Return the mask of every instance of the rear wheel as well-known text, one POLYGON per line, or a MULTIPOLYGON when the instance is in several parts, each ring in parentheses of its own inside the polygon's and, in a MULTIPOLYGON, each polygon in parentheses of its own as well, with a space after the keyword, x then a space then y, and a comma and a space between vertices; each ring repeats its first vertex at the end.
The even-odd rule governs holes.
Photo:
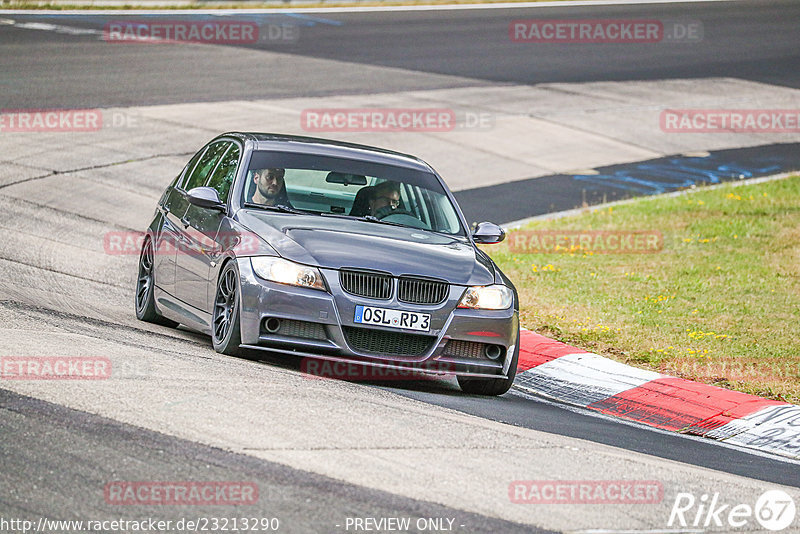
POLYGON ((166 318, 160 315, 156 309, 154 299, 154 278, 153 274, 154 258, 154 251, 151 239, 146 239, 143 245, 140 253, 139 266, 135 298, 135 308, 137 319, 148 322, 170 327, 177 327, 179 323, 166 318))
POLYGON ((239 276, 235 263, 231 260, 223 269, 218 280, 212 319, 212 340, 214 349, 220 353, 228 355, 239 355, 243 352, 239 346, 241 342, 239 303, 240 296, 238 280, 239 276))
POLYGON ((464 377, 458 376, 457 380, 462 391, 466 393, 491 396, 498 396, 507 392, 513 384, 516 374, 519 355, 519 331, 517 334, 517 341, 511 363, 510 364, 507 378, 503 379, 489 379, 464 377))

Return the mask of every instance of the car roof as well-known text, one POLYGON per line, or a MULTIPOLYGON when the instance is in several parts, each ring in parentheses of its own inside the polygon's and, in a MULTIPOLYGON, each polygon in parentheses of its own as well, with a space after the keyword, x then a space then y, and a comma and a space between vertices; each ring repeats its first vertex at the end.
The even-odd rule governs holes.
POLYGON ((241 132, 229 132, 218 137, 234 137, 244 141, 250 141, 254 143, 256 150, 273 150, 361 160, 418 169, 422 171, 433 172, 432 168, 424 161, 414 156, 371 146, 319 138, 271 133, 241 132))

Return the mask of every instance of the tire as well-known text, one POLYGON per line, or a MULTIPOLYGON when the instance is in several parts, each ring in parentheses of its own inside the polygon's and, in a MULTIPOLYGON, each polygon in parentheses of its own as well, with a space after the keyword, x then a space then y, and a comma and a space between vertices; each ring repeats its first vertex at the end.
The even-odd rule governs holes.
POLYGON ((214 349, 218 352, 226 355, 237 356, 242 355, 243 351, 240 347, 241 341, 240 316, 239 305, 240 301, 239 274, 234 261, 229 261, 220 273, 215 294, 214 305, 212 316, 212 341, 214 349))
POLYGON ((143 244, 139 259, 139 267, 135 294, 134 298, 136 316, 139 320, 173 328, 177 327, 179 323, 166 318, 159 314, 155 306, 154 297, 154 278, 153 274, 154 256, 152 241, 148 237, 143 244))
POLYGON ((517 337, 517 341, 514 354, 509 368, 508 377, 504 379, 487 379, 463 377, 458 376, 457 380, 461 389, 464 393, 491 396, 497 396, 505 394, 511 387, 515 379, 519 355, 519 331, 517 337))

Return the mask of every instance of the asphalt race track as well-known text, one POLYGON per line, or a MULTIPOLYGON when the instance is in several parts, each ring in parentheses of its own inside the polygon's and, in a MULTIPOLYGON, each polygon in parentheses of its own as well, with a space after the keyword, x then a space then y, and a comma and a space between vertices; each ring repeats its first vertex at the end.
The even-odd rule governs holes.
MULTIPOLYGON (((623 118, 652 112, 653 103, 627 105, 620 95, 649 95, 671 84, 697 88, 709 108, 721 97, 742 107, 797 107, 800 74, 800 4, 791 0, 645 5, 468 10, 258 15, 276 25, 290 19, 301 31, 296 42, 241 45, 125 45, 99 42, 105 24, 124 15, 0 14, 0 110, 71 108, 112 110, 109 116, 137 119, 136 126, 85 133, 0 131, 0 341, 0 356, 100 356, 109 358, 115 371, 109 381, 0 381, 0 532, 23 532, 3 525, 9 518, 69 520, 130 519, 279 518, 281 532, 354 532, 353 518, 412 518, 413 532, 760 532, 754 520, 745 528, 667 525, 678 493, 716 494, 725 504, 754 503, 765 490, 782 487, 800 504, 800 464, 790 460, 614 420, 514 391, 495 399, 463 395, 453 380, 358 383, 307 378, 300 359, 263 353, 233 359, 214 353, 206 336, 137 322, 133 312, 136 255, 107 253, 102 238, 110 231, 143 231, 165 186, 197 147, 224 129, 255 128, 263 117, 264 129, 298 131, 294 110, 312 106, 405 105, 454 95, 478 109, 499 110, 493 95, 517 96, 529 90, 556 100, 575 131, 557 139, 590 134, 575 125, 594 109, 584 94, 597 91, 623 118), (519 46, 508 39, 509 20, 542 18, 702 20, 703 42, 644 45, 519 46), (243 481, 258 486, 258 502, 240 506, 121 506, 105 499, 104 490, 113 481, 243 481), (647 505, 516 504, 509 497, 509 486, 517 480, 624 480, 660 481, 664 499, 647 505), (723 80, 753 93, 713 90, 723 80), (580 99, 581 117, 568 114, 580 99)), ((568 152, 556 163, 536 153, 536 166, 506 156, 503 116, 495 130, 457 133, 447 137, 375 134, 376 144, 413 151, 449 171, 469 219, 507 222, 580 205, 675 189, 669 179, 649 190, 620 189, 592 176, 625 176, 628 184, 642 168, 712 161, 718 170, 736 162, 742 172, 720 176, 720 181, 800 169, 798 135, 696 137, 684 142, 655 135, 634 144, 636 121, 604 121, 590 139, 614 154, 571 166, 568 152), (485 157, 501 163, 470 170, 460 154, 472 152, 473 142, 485 146, 485 157)), ((370 143, 369 134, 344 137, 370 143)), ((80 531, 50 525, 48 532, 80 531)))
MULTIPOLYGON (((343 521, 342 510, 355 517, 453 517, 470 532, 547 532, 501 520, 343 483, 323 476, 296 470, 277 464, 178 439, 0 390, 5 415, 3 419, 4 454, 20 468, 4 477, 4 487, 15 487, 17 496, 35 497, 43 489, 36 482, 42 480, 41 475, 58 468, 57 481, 48 476, 44 482, 49 488, 46 512, 50 518, 103 517, 103 510, 90 498, 77 503, 74 495, 96 493, 97 484, 107 484, 107 467, 113 465, 118 474, 145 480, 245 480, 254 482, 259 486, 260 502, 248 511, 248 516, 278 518, 291 531, 322 532, 343 521), (51 455, 41 453, 41 438, 47 437, 48 449, 59 451, 70 462, 56 463, 51 455), (102 463, 98 462, 98 452, 102 450, 102 463)), ((116 516, 132 520, 150 516, 176 523, 185 515, 185 510, 173 508, 166 512, 153 506, 144 509, 129 507, 116 516)), ((19 505, 17 500, 3 500, 3 516, 24 517, 37 510, 37 506, 19 505)), ((226 511, 221 507, 193 507, 193 516, 223 517, 226 511)))
POLYGON ((579 208, 583 206, 624 200, 638 196, 662 194, 683 190, 688 187, 710 185, 784 173, 800 168, 800 146, 796 142, 716 151, 703 157, 676 155, 645 161, 626 163, 595 168, 596 174, 560 174, 462 190, 455 195, 469 221, 493 220, 502 223, 516 222, 530 217, 579 208))
MULTIPOLYGON (((793 0, 750 2, 710 3, 585 7, 574 13, 568 8, 371 13, 261 16, 269 24, 298 23, 300 38, 295 42, 259 43, 248 47, 298 56, 414 71, 372 77, 366 69, 361 76, 348 76, 322 69, 305 69, 302 62, 268 60, 264 63, 253 62, 250 56, 207 57, 199 66, 192 50, 157 50, 142 55, 140 47, 96 51, 90 46, 96 35, 83 36, 8 28, 0 36, 0 46, 15 44, 27 52, 3 55, 0 80, 4 88, 4 109, 36 107, 45 99, 50 105, 61 107, 103 107, 277 97, 364 93, 496 83, 537 83, 646 80, 729 76, 800 89, 797 59, 800 37, 795 30, 800 8, 793 0), (581 45, 580 52, 554 43, 533 49, 508 40, 509 20, 540 18, 651 18, 705 21, 701 48, 690 43, 676 43, 669 46, 581 45), (45 83, 46 76, 56 74, 57 84, 45 83), (44 56, 46 50, 59 50, 59 55, 44 56)), ((108 15, 94 17, 59 15, 34 19, 62 25, 102 30, 105 23, 126 18, 108 15)), ((34 21, 30 16, 14 16, 21 21, 34 21)))

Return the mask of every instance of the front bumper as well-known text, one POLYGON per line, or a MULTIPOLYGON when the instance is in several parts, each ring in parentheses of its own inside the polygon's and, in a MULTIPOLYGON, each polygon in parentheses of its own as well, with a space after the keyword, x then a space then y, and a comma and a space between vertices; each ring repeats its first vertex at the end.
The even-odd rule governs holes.
POLYGON ((395 299, 379 300, 359 297, 345 292, 340 286, 338 270, 320 269, 328 285, 329 292, 275 283, 258 278, 253 271, 249 258, 239 258, 238 262, 241 292, 241 325, 242 347, 267 350, 329 360, 343 361, 388 369, 414 369, 426 374, 497 378, 506 378, 517 343, 518 317, 516 310, 473 310, 456 308, 465 288, 451 285, 449 294, 443 303, 435 305, 406 304, 395 299), (360 325, 354 322, 356 305, 370 306, 431 314, 430 331, 426 334, 409 330, 360 325))

